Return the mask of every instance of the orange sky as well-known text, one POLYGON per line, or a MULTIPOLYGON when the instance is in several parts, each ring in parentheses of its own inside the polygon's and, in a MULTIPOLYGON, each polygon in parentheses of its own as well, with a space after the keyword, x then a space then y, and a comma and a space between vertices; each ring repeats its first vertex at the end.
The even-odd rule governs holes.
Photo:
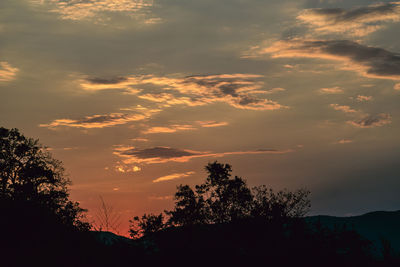
POLYGON ((158 0, 92 0, 88 1, 60 0, 2 0, 0 4, 0 122, 3 127, 20 129, 26 136, 37 138, 63 163, 72 182, 71 197, 89 210, 88 219, 93 222, 102 197, 121 219, 119 234, 127 234, 129 219, 135 216, 172 208, 175 189, 181 183, 193 185, 201 183, 206 176, 204 165, 215 160, 232 164, 235 175, 243 176, 251 186, 265 184, 275 189, 307 187, 311 191, 312 214, 351 215, 373 210, 392 210, 400 207, 398 192, 400 168, 397 163, 399 158, 400 42, 398 31, 400 20, 400 6, 399 2, 355 0, 344 1, 288 0, 255 1, 229 0, 213 1, 178 0, 174 1, 158 0))

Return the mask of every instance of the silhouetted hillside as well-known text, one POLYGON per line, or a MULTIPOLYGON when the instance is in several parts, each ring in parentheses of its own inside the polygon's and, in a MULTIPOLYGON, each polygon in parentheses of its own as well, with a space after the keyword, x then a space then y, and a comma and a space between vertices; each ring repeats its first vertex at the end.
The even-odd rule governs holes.
POLYGON ((394 251, 398 253, 400 250, 400 211, 377 211, 358 216, 345 217, 323 216, 311 216, 305 218, 307 222, 312 223, 320 222, 324 226, 334 229, 336 227, 342 228, 344 226, 348 229, 353 229, 359 233, 362 236, 373 242, 374 252, 377 255, 381 255, 382 249, 382 239, 389 241, 394 251))

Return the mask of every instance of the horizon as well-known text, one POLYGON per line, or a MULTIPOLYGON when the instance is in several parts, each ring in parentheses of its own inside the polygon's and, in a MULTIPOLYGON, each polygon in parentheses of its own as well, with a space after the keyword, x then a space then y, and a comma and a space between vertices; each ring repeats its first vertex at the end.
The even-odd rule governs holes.
POLYGON ((173 206, 173 195, 180 184, 199 185, 206 177, 205 164, 216 161, 232 165, 233 174, 245 178, 249 186, 266 185, 276 190, 306 188, 311 191, 311 215, 328 214, 332 216, 360 215, 373 211, 398 211, 400 207, 399 187, 400 125, 400 38, 398 34, 400 23, 400 2, 382 1, 300 0, 268 1, 246 0, 205 1, 185 0, 90 0, 86 1, 60 0, 5 0, 0 3, 0 126, 19 129, 24 136, 38 139, 56 159, 61 160, 73 184, 70 188, 71 198, 89 211, 88 220, 94 223, 97 209, 101 206, 100 196, 121 218, 120 234, 125 235, 131 218, 147 213, 158 213, 173 206))

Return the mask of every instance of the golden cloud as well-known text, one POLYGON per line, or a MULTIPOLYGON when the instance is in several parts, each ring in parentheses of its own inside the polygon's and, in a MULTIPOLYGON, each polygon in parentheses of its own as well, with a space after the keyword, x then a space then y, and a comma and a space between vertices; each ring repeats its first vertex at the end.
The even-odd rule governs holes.
POLYGON ((307 9, 303 11, 298 15, 297 19, 311 26, 316 32, 323 33, 347 33, 356 36, 365 36, 383 27, 383 22, 396 22, 400 21, 400 7, 399 3, 391 2, 393 3, 384 3, 372 5, 364 7, 359 7, 348 10, 340 8, 323 8, 307 9))
POLYGON ((319 93, 324 94, 343 94, 344 92, 344 90, 339 87, 333 87, 331 88, 321 88, 319 91, 319 93))
POLYGON ((155 183, 167 181, 179 179, 187 177, 192 175, 196 173, 192 171, 189 172, 183 173, 176 173, 160 177, 154 180, 153 179, 153 183, 155 183))
POLYGON ((232 106, 240 109, 259 110, 273 110, 287 108, 274 101, 260 97, 259 94, 269 94, 285 90, 282 88, 274 88, 270 90, 265 90, 263 81, 258 80, 264 76, 255 74, 244 74, 238 73, 236 74, 204 75, 189 76, 180 78, 172 77, 160 77, 153 75, 134 76, 109 78, 86 78, 79 81, 82 88, 87 91, 95 91, 109 89, 115 89, 122 90, 127 93, 137 94, 139 98, 160 104, 165 107, 176 105, 200 106, 218 102, 228 103, 232 106), (162 90, 161 92, 150 92, 142 94, 139 86, 150 85, 162 90))
POLYGON ((75 20, 91 19, 95 18, 99 19, 99 16, 103 15, 106 13, 124 13, 129 15, 136 14, 141 15, 140 11, 143 11, 153 6, 154 2, 153 0, 89 0, 85 1, 77 0, 29 0, 36 5, 44 5, 49 8, 51 12, 58 13, 62 19, 75 20))
POLYGON ((348 70, 355 71, 366 77, 383 79, 400 80, 400 55, 381 48, 367 46, 348 40, 313 40, 293 39, 291 40, 284 40, 278 41, 266 48, 262 48, 253 52, 255 56, 260 56, 266 54, 270 54, 272 58, 311 58, 331 60, 342 62, 344 70, 348 70))
POLYGON ((372 101, 373 99, 373 97, 371 96, 358 95, 356 99, 358 102, 365 102, 372 101))
POLYGON ((48 124, 40 124, 39 127, 55 128, 63 126, 66 127, 91 129, 92 128, 101 128, 124 124, 135 121, 139 121, 149 118, 143 114, 134 114, 114 113, 109 114, 99 115, 87 116, 81 119, 75 119, 77 120, 69 119, 57 119, 52 122, 48 124))
POLYGON ((0 62, 0 82, 8 82, 14 80, 16 77, 16 75, 19 70, 18 68, 14 67, 13 67, 7 62, 4 61, 0 62))
POLYGON ((345 113, 355 113, 358 111, 354 109, 353 109, 349 106, 345 105, 331 104, 329 105, 334 109, 338 111, 341 111, 345 113))

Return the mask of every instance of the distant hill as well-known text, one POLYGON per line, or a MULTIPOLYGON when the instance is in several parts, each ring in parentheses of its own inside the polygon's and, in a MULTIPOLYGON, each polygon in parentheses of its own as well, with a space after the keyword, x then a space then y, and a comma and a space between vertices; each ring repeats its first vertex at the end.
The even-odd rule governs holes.
POLYGON ((110 246, 118 244, 132 244, 133 242, 133 240, 126 237, 115 234, 111 232, 103 231, 92 231, 92 234, 96 240, 102 244, 107 245, 105 246, 110 246))
POLYGON ((345 217, 323 216, 324 215, 306 217, 306 221, 310 223, 314 223, 319 221, 322 225, 330 228, 339 227, 346 225, 347 229, 353 229, 359 233, 360 235, 373 242, 375 249, 375 253, 380 254, 382 247, 381 240, 382 238, 388 240, 397 254, 400 250, 400 211, 377 211, 358 216, 345 217))

